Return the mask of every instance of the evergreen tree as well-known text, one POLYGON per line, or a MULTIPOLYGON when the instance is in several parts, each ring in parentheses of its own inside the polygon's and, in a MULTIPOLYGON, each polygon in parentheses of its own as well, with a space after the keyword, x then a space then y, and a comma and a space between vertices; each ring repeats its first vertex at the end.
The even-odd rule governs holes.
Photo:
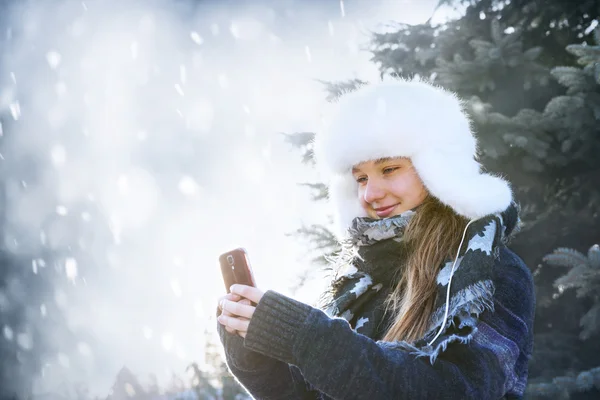
POLYGON ((193 363, 187 368, 193 372, 192 382, 192 386, 199 399, 239 400, 248 398, 246 392, 229 371, 222 355, 222 346, 214 337, 214 332, 208 329, 204 332, 205 340, 205 365, 200 367, 197 363, 193 363))
MULTIPOLYGON (((542 351, 537 351, 532 362, 539 364, 543 361, 550 361, 543 352, 556 352, 559 357, 565 354, 577 354, 578 349, 583 347, 589 350, 588 346, 580 344, 600 338, 600 246, 597 244, 590 247, 586 255, 576 250, 568 248, 558 248, 551 254, 545 256, 543 260, 549 265, 569 268, 568 272, 555 281, 554 285, 559 291, 553 297, 558 298, 565 290, 576 289, 576 298, 589 298, 591 306, 584 315, 580 318, 579 323, 582 329, 577 340, 572 336, 562 337, 563 343, 571 342, 571 348, 561 349, 554 343, 550 346, 540 341, 540 335, 536 336, 538 346, 541 345, 542 351)), ((560 374, 547 381, 542 378, 531 380, 527 390, 528 398, 535 399, 569 399, 582 392, 586 393, 593 392, 592 396, 600 391, 600 361, 597 356, 579 364, 585 365, 591 363, 596 363, 596 367, 578 371, 570 368, 565 375, 560 374)))
MULTIPOLYGON (((597 248, 592 246, 589 264, 580 263, 564 276, 558 270, 543 266, 544 255, 559 247, 587 248, 594 239, 600 237, 600 160, 597 156, 600 149, 600 28, 594 29, 600 11, 595 1, 505 1, 484 0, 480 1, 441 1, 442 6, 465 6, 465 11, 460 18, 435 25, 429 22, 419 25, 397 24, 392 32, 372 34, 371 61, 378 65, 382 76, 409 78, 418 75, 457 93, 466 100, 466 107, 481 143, 480 160, 487 170, 504 175, 512 182, 516 199, 522 204, 523 227, 511 245, 534 271, 538 304, 536 312, 534 354, 530 363, 530 386, 527 393, 530 398, 596 398, 600 392, 598 373, 600 348, 598 344, 598 307, 600 299, 595 281, 591 279, 597 248), (590 295, 578 298, 567 291, 559 297, 556 291, 581 284, 579 291, 590 295)), ((328 223, 302 228, 295 233, 313 238, 314 248, 328 254, 335 253, 336 245, 328 223)), ((327 84, 326 99, 333 100, 365 82, 342 81, 327 84)), ((289 134, 290 142, 304 151, 303 158, 307 163, 310 150, 309 134, 304 133, 299 138, 289 134)), ((566 256, 563 249, 545 259, 550 264, 566 256)), ((321 188, 320 183, 310 182, 310 188, 321 188)))

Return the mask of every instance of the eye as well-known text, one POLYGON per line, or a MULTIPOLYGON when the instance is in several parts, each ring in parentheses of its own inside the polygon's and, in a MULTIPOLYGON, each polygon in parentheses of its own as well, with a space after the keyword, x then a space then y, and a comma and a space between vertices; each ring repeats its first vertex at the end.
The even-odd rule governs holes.
POLYGON ((401 168, 396 166, 394 167, 387 167, 382 170, 383 173, 385 174, 389 174, 401 168))
POLYGON ((365 183, 367 181, 367 177, 365 176, 360 176, 356 178, 356 182, 360 184, 363 183, 365 183))

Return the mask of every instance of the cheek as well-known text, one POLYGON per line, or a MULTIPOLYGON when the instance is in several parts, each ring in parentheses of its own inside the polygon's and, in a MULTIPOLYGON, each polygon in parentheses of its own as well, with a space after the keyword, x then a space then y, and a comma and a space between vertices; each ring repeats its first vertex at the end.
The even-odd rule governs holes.
POLYGON ((427 189, 426 189, 421 180, 420 180, 417 176, 412 185, 412 191, 411 189, 412 196, 415 201, 420 202, 424 200, 427 197, 428 193, 427 189))
POLYGON ((412 199, 416 200, 421 198, 427 193, 420 179, 416 173, 407 173, 398 176, 392 183, 390 188, 393 194, 397 197, 402 198, 406 200, 412 199))
POLYGON ((396 197, 405 197, 410 196, 412 191, 411 188, 413 187, 412 183, 412 179, 408 176, 399 176, 391 182, 390 187, 390 192, 396 197))

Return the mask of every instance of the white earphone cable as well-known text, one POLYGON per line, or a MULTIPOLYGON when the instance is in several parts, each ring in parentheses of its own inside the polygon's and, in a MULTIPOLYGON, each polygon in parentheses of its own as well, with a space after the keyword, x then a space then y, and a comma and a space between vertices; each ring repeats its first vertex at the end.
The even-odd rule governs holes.
POLYGON ((452 266, 449 279, 446 298, 446 304, 444 318, 439 330, 435 337, 428 343, 429 347, 437 339, 444 330, 448 315, 450 298, 450 289, 455 267, 466 235, 467 229, 472 222, 476 221, 476 219, 472 219, 465 227, 461 241, 458 247, 457 253, 452 266))

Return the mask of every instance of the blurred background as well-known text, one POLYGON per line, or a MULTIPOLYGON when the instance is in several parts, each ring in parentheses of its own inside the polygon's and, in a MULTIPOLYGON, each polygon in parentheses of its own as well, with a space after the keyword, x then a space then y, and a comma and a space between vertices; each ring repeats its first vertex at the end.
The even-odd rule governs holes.
POLYGON ((531 360, 528 398, 596 399, 600 397, 600 31, 600 3, 590 0, 470 0, 87 0, 0 0, 0 399, 249 399, 226 369, 216 331, 216 299, 225 292, 217 261, 219 254, 241 245, 248 250, 258 285, 313 304, 328 281, 327 256, 336 252, 324 187, 313 163, 310 143, 330 102, 346 90, 381 79, 422 76, 463 96, 481 142, 481 161, 488 170, 508 177, 521 204, 523 227, 511 245, 535 273, 537 301, 534 355, 531 360))

